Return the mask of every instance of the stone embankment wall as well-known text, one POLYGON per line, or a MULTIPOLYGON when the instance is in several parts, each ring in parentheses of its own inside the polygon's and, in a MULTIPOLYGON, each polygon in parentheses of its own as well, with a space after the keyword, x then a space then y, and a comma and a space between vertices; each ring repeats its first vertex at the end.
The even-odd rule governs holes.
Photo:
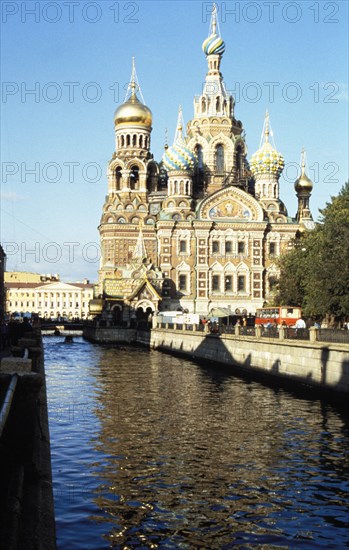
POLYGON ((0 550, 34 549, 39 550, 56 550, 56 542, 49 431, 44 360, 40 331, 33 331, 18 340, 17 346, 12 347, 13 356, 6 356, 1 359, 0 372, 0 380, 1 412, 6 410, 5 419, 1 424, 0 447, 0 550), (9 395, 9 384, 14 391, 9 395))
POLYGON ((346 344, 326 344, 318 342, 294 341, 285 340, 279 341, 274 339, 229 335, 219 336, 211 334, 196 333, 158 328, 154 328, 151 333, 150 344, 151 348, 168 352, 185 354, 193 358, 216 362, 246 371, 256 371, 260 373, 321 388, 345 393, 349 393, 349 350, 346 344))
POLYGON ((88 326, 83 328, 83 336, 88 340, 93 342, 104 343, 135 343, 137 338, 137 330, 128 328, 108 327, 98 327, 88 326))
POLYGON ((318 342, 311 334, 311 341, 279 339, 256 336, 248 336, 236 334, 227 334, 223 335, 209 334, 197 331, 190 331, 160 327, 153 327, 151 331, 137 331, 133 329, 125 329, 109 327, 101 328, 85 327, 83 336, 92 341, 102 343, 132 343, 175 354, 182 354, 192 358, 218 363, 229 366, 235 372, 256 374, 282 381, 292 382, 344 394, 349 393, 349 346, 346 344, 318 342))

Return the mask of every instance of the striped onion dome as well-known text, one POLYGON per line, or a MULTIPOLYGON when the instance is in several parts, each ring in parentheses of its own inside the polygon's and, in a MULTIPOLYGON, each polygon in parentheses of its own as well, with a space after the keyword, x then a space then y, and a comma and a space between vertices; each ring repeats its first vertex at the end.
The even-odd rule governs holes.
POLYGON ((214 55, 212 54, 221 55, 225 52, 225 44, 223 40, 220 35, 218 20, 217 15, 217 6, 214 2, 213 6, 210 23, 209 36, 204 41, 202 45, 203 52, 207 55, 214 55))
POLYGON ((269 175, 280 176, 284 167, 284 157, 269 143, 269 116, 267 112, 266 116, 264 130, 264 141, 262 145, 252 156, 249 165, 254 176, 269 175))
POLYGON ((180 106, 179 110, 178 119, 175 137, 173 145, 167 148, 162 158, 163 165, 167 171, 192 171, 194 167, 196 159, 195 154, 187 148, 184 140, 182 136, 183 123, 182 110, 180 106))
POLYGON ((164 166, 167 171, 192 171, 194 167, 195 163, 195 156, 188 148, 181 144, 175 143, 167 149, 162 158, 164 166))
POLYGON ((219 55, 223 55, 223 54, 225 50, 225 44, 223 40, 219 35, 215 33, 216 34, 212 34, 207 38, 206 38, 202 45, 202 49, 205 54, 208 55, 215 54, 219 55))

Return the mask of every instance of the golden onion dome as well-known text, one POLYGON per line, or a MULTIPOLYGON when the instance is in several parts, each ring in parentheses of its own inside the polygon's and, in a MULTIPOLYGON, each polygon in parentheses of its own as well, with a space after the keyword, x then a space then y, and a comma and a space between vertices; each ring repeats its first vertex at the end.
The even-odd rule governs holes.
POLYGON ((311 192, 313 188, 313 184, 309 177, 304 173, 301 174, 301 175, 296 181, 294 185, 296 192, 302 191, 306 191, 311 192))
POLYGON ((152 122, 152 113, 150 109, 139 100, 135 92, 134 92, 128 100, 120 106, 118 108, 115 112, 114 119, 115 126, 127 126, 125 125, 134 126, 141 126, 151 128, 152 122))
POLYGON ((312 193, 311 192, 313 188, 313 183, 310 178, 306 175, 305 170, 305 164, 306 166, 305 157, 305 152, 303 148, 301 158, 301 174, 297 180, 295 182, 294 187, 297 193, 304 191, 310 193, 312 193))

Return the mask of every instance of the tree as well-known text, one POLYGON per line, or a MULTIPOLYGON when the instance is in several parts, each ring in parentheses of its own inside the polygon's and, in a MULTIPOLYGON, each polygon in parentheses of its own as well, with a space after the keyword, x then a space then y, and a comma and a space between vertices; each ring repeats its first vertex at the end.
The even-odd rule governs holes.
POLYGON ((307 257, 305 253, 307 248, 306 241, 306 236, 303 235, 293 240, 293 246, 286 254, 282 255, 279 262, 280 272, 277 291, 274 300, 275 305, 299 305, 304 307, 305 287, 305 283, 306 279, 305 274, 307 270, 307 257))
POLYGON ((312 268, 308 276, 305 287, 305 298, 307 310, 318 310, 319 314, 324 315, 328 314, 341 319, 346 318, 349 314, 349 181, 343 187, 337 197, 332 198, 330 203, 321 211, 321 219, 314 231, 310 233, 307 239, 309 244, 309 261, 312 268))
POLYGON ((321 217, 314 230, 305 232, 300 238, 295 240, 293 249, 280 258, 280 275, 277 299, 281 305, 301 305, 304 310, 305 315, 320 316, 330 316, 342 320, 349 317, 349 183, 345 183, 337 197, 333 197, 324 209, 320 211, 321 217))

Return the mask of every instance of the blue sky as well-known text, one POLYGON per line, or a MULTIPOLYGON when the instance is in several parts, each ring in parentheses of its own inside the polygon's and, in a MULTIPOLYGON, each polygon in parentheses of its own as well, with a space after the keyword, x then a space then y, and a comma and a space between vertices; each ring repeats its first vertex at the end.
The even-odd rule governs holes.
MULTIPOLYGON (((47 273, 59 273, 64 280, 97 279, 98 261, 98 225, 107 188, 106 167, 115 147, 113 123, 113 113, 123 99, 131 71, 131 58, 135 55, 137 71, 145 100, 153 113, 152 150, 157 161, 162 157, 166 127, 171 142, 175 129, 178 105, 182 105, 185 122, 193 117, 193 95, 200 94, 208 65, 200 47, 208 33, 211 4, 207 2, 114 2, 116 1, 42 2, 2 2, 1 29, 2 100, 1 105, 1 242, 5 243, 8 257, 7 268, 47 273)), ((308 174, 315 182, 310 206, 316 220, 319 209, 337 193, 348 178, 347 152, 348 148, 348 2, 238 1, 217 2, 220 28, 226 47, 221 66, 226 86, 236 97, 235 116, 243 122, 250 157, 259 146, 265 111, 269 109, 276 147, 285 156, 286 168, 280 182, 280 192, 291 216, 295 214, 297 205, 293 187, 302 146, 307 150, 308 174)))

